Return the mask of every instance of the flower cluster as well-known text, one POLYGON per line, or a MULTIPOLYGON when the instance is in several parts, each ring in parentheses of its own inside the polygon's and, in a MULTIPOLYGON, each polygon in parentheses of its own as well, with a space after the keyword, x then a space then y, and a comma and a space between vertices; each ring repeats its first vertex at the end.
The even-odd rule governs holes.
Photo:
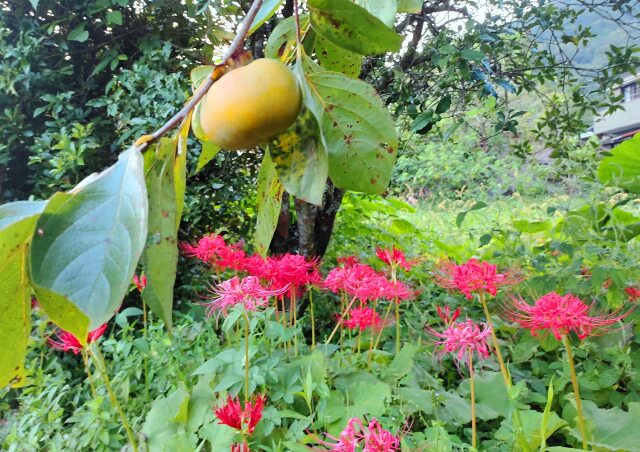
POLYGON ((497 266, 489 263, 473 258, 461 265, 457 265, 452 261, 445 261, 440 264, 438 269, 435 274, 436 283, 445 288, 458 290, 464 294, 468 300, 473 298, 472 293, 487 293, 495 297, 500 286, 516 284, 521 281, 520 277, 508 271, 502 273, 498 273, 497 266))
POLYGON ((450 324, 443 332, 439 332, 429 327, 425 328, 428 333, 437 338, 436 344, 438 348, 438 354, 440 358, 444 357, 447 353, 453 353, 458 364, 467 364, 469 357, 475 353, 480 358, 488 358, 490 354, 487 340, 491 333, 490 327, 485 324, 477 324, 470 319, 465 320, 467 321, 454 322, 450 324))
POLYGON ((505 315, 522 327, 530 330, 534 336, 540 331, 551 332, 557 340, 561 340, 563 336, 573 332, 582 340, 588 336, 605 330, 612 325, 620 321, 630 314, 631 310, 621 314, 617 311, 608 315, 592 316, 587 315, 593 305, 588 305, 572 294, 561 295, 551 292, 539 298, 534 305, 527 304, 522 298, 511 297, 511 303, 505 306, 505 315))
MULTIPOLYGON (((66 352, 70 351, 77 355, 80 353, 83 347, 79 340, 71 333, 65 330, 61 330, 56 334, 56 338, 51 337, 48 339, 48 343, 52 348, 66 352)), ((98 340, 103 334, 107 327, 106 323, 103 325, 88 333, 87 344, 90 344, 98 340)))
POLYGON ((254 276, 248 276, 242 279, 234 277, 219 284, 212 289, 213 296, 209 302, 205 304, 208 318, 218 312, 226 314, 229 309, 238 304, 242 304, 246 310, 253 311, 267 303, 269 297, 281 295, 289 289, 288 285, 275 289, 267 289, 262 286, 259 278, 254 276))
POLYGON ((386 299, 390 300, 394 299, 403 300, 410 299, 414 294, 406 285, 399 281, 390 281, 383 275, 377 272, 369 266, 361 263, 357 263, 347 267, 337 267, 330 271, 327 275, 324 282, 324 287, 335 293, 344 293, 350 297, 364 302, 382 299, 386 299))
POLYGON ((244 270, 244 266, 246 255, 242 248, 242 243, 238 243, 229 245, 225 242, 224 238, 218 235, 205 235, 198 241, 197 245, 191 245, 187 243, 182 243, 181 248, 187 256, 195 257, 221 271, 228 269, 236 271, 244 270))
POLYGON ((357 330, 363 331, 368 328, 379 329, 383 327, 383 320, 378 313, 378 312, 371 308, 367 307, 363 307, 361 308, 353 308, 348 313, 348 318, 342 321, 344 325, 347 329, 354 330, 359 329, 357 330))
POLYGON ((321 441, 320 443, 328 448, 327 451, 342 452, 354 452, 358 446, 362 447, 363 452, 395 452, 400 450, 400 439, 382 427, 378 421, 373 417, 366 427, 361 420, 357 418, 351 418, 337 439, 327 434, 327 437, 338 442, 332 443, 321 441))
POLYGON ((243 409, 238 397, 234 398, 227 396, 227 400, 225 404, 218 408, 214 409, 215 414, 220 424, 226 425, 237 430, 242 433, 251 435, 254 431, 256 426, 261 419, 266 399, 265 395, 260 395, 246 403, 243 409))

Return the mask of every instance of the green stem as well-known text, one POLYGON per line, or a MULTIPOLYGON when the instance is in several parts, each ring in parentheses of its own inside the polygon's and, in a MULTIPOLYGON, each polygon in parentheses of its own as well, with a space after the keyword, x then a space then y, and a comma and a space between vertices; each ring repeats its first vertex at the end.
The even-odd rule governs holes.
POLYGON ((481 303, 484 311, 487 323, 490 329, 491 333, 492 340, 496 355, 500 368, 505 384, 508 390, 512 388, 511 380, 507 371, 500 348, 495 331, 494 325, 491 318, 486 301, 485 296, 482 292, 479 297, 481 303))
MULTIPOLYGON (((148 335, 148 324, 146 304, 144 300, 142 300, 143 314, 143 335, 148 347, 149 346, 148 335)), ((149 395, 149 391, 148 368, 148 357, 146 352, 143 357, 144 372, 145 390, 145 395, 148 399, 149 395)))
MULTIPOLYGON (((396 354, 400 352, 400 338, 401 328, 400 319, 399 300, 396 296, 394 300, 395 308, 396 332, 396 354)), ((394 284, 397 282, 396 271, 395 265, 393 266, 391 272, 391 277, 394 284)))
POLYGON ((94 353, 92 348, 88 349, 99 368, 107 391, 112 404, 118 413, 130 443, 134 452, 138 452, 138 449, 132 429, 112 389, 105 362, 99 347, 96 346, 96 353, 94 353))
POLYGON ((93 398, 96 399, 97 397, 97 393, 93 382, 93 378, 90 369, 86 350, 83 348, 81 351, 82 356, 90 387, 93 398))
POLYGON ((250 321, 246 311, 244 311, 245 325, 245 391, 244 389, 245 406, 249 401, 249 374, 250 366, 249 347, 250 325, 250 321))
POLYGON ((471 409, 472 435, 472 445, 473 449, 477 449, 477 438, 476 415, 475 392, 474 376, 473 359, 473 352, 469 350, 468 364, 470 375, 470 387, 471 409))
POLYGON ((324 344, 328 344, 332 341, 331 340, 339 328, 341 328, 342 324, 342 320, 343 318, 348 312, 351 308, 353 304, 356 300, 355 296, 342 313, 339 320, 337 324, 324 344))
POLYGON ((579 428, 580 428, 582 439, 582 447, 586 450, 588 446, 586 430, 579 390, 579 386, 576 373, 571 344, 568 335, 564 335, 563 340, 567 353, 568 362, 569 362, 572 385, 573 385, 574 395, 578 417, 579 428))
POLYGON ((374 344, 374 348, 377 349, 378 346, 385 326, 394 303, 395 303, 395 298, 394 301, 390 301, 384 317, 382 323, 381 327, 374 344))
POLYGON ((311 326, 311 330, 312 328, 311 335, 312 343, 311 348, 312 352, 315 348, 315 326, 314 309, 313 294, 312 296, 313 291, 310 287, 309 289, 310 308, 311 326))

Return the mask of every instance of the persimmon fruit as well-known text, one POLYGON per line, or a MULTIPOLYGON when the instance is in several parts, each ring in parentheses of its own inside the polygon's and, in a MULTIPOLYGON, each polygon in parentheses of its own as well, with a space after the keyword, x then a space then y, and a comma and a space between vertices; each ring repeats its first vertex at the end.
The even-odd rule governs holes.
POLYGON ((199 111, 201 127, 207 138, 225 150, 235 150, 251 148, 267 141, 289 128, 295 121, 301 109, 301 91, 291 70, 278 60, 263 58, 254 61, 245 66, 230 71, 220 78, 210 89, 204 98, 199 111))

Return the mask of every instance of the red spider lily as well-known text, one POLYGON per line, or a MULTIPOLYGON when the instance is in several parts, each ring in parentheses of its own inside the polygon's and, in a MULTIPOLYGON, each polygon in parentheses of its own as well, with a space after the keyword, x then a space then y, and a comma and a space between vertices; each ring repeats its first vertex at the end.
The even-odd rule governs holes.
POLYGON ((440 308, 440 306, 436 306, 437 311, 438 315, 443 322, 447 325, 449 325, 454 322, 460 315, 461 311, 459 307, 451 314, 450 308, 451 307, 447 306, 443 309, 440 308))
POLYGON ((630 301, 635 301, 639 299, 640 297, 640 288, 634 287, 629 287, 625 288, 625 292, 626 292, 630 301))
POLYGON ((633 308, 622 314, 618 314, 619 310, 607 315, 602 315, 594 317, 589 316, 588 311, 594 306, 586 304, 577 297, 569 294, 562 296, 553 292, 540 297, 533 305, 528 304, 521 298, 511 297, 511 304, 504 306, 506 316, 524 328, 529 329, 534 336, 540 331, 547 331, 552 333, 556 339, 562 340, 562 336, 574 331, 581 340, 592 334, 597 334, 606 330, 612 325, 622 320, 631 313, 633 308))
POLYGON ((487 344, 487 339, 491 333, 490 327, 486 324, 476 324, 470 318, 465 321, 455 322, 450 324, 443 332, 439 332, 427 326, 425 329, 431 335, 439 339, 436 343, 438 347, 438 354, 441 359, 448 353, 453 353, 458 364, 463 363, 468 365, 468 360, 469 354, 477 353, 478 358, 488 358, 490 354, 489 348, 487 344))
POLYGON ((416 292, 410 289, 407 285, 400 281, 387 281, 383 297, 390 300, 394 300, 403 301, 412 299, 416 296, 416 292))
POLYGON ((487 293, 495 297, 500 286, 517 284, 521 281, 521 277, 517 276, 511 272, 498 273, 497 266, 489 263, 473 258, 461 265, 457 265, 452 261, 445 261, 440 264, 435 274, 436 283, 445 288, 450 289, 456 289, 463 293, 467 299, 472 299, 472 293, 487 293))
POLYGON ((250 449, 246 441, 242 443, 240 443, 232 444, 231 447, 230 452, 250 452, 250 449))
POLYGON ((141 274, 143 275, 140 278, 137 274, 133 276, 133 281, 139 292, 143 291, 147 284, 147 279, 145 274, 141 274))
MULTIPOLYGON (((80 353, 83 347, 79 340, 71 333, 61 329, 56 335, 56 339, 51 337, 48 339, 48 343, 52 348, 66 352, 70 351, 77 355, 80 353)), ((105 324, 88 333, 87 344, 90 344, 96 341, 102 336, 107 327, 106 322, 105 324)))
POLYGON ((267 261, 261 256, 257 254, 253 254, 253 255, 245 257, 244 261, 242 266, 244 271, 248 273, 249 275, 254 276, 261 278, 266 278, 267 272, 267 261))
POLYGON ((343 452, 355 452, 358 446, 362 447, 363 452, 396 452, 400 450, 400 439, 383 428, 377 420, 373 417, 366 428, 360 419, 356 418, 351 418, 337 439, 325 433, 328 438, 338 442, 332 443, 321 441, 319 443, 329 448, 326 451, 343 452))
POLYGON ((260 395, 246 403, 243 410, 238 397, 234 398, 227 396, 226 404, 214 410, 220 424, 226 425, 237 430, 242 433, 251 435, 262 416, 263 409, 266 402, 266 395, 260 395))
POLYGON ((41 308, 40 307, 40 305, 38 301, 35 297, 32 296, 31 299, 31 307, 33 310, 41 308))
POLYGON ((219 311, 226 315, 229 308, 242 303, 247 311, 255 311, 257 308, 266 304, 269 297, 281 295, 288 290, 288 286, 273 290, 262 287, 259 278, 254 276, 248 276, 242 279, 234 277, 219 284, 212 290, 214 297, 206 305, 207 318, 219 311))
POLYGON ((195 257, 202 261, 211 265, 221 271, 228 269, 236 271, 242 270, 246 255, 242 248, 242 243, 230 244, 226 244, 224 238, 218 235, 205 235, 199 240, 197 245, 194 246, 184 242, 180 245, 185 254, 191 257, 195 257))
POLYGON ((383 324, 383 320, 377 312, 371 308, 366 307, 362 308, 353 308, 348 313, 348 319, 342 321, 345 327, 351 330, 360 329, 358 330, 363 331, 367 328, 378 329, 384 326, 383 324))
POLYGON ((377 257, 390 267, 393 269, 398 267, 402 268, 406 271, 408 271, 415 265, 415 261, 407 259, 403 251, 393 246, 391 249, 376 248, 376 253, 377 257))
POLYGON ((303 256, 294 254, 287 253, 280 256, 267 258, 267 261, 265 278, 269 280, 274 287, 281 287, 288 285, 291 292, 297 291, 306 286, 312 284, 319 284, 321 278, 317 269, 318 262, 316 259, 308 260, 303 256))
POLYGON ((358 258, 354 255, 350 255, 350 256, 337 257, 337 263, 341 266, 346 268, 351 267, 359 263, 359 262, 358 258))

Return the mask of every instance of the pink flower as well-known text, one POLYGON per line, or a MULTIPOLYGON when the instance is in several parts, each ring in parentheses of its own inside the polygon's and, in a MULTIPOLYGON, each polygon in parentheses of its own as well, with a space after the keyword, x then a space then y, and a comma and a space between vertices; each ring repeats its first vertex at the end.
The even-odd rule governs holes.
POLYGON ((238 397, 234 398, 228 395, 226 404, 214 410, 220 424, 226 425, 243 433, 252 434, 256 426, 261 419, 264 406, 266 402, 266 396, 260 395, 246 404, 243 410, 238 397))
POLYGON ((476 353, 479 358, 487 358, 490 354, 487 339, 491 333, 490 327, 486 324, 476 324, 470 318, 465 321, 455 322, 450 324, 443 332, 439 332, 429 327, 425 328, 428 333, 440 339, 436 342, 440 359, 447 353, 453 353, 458 363, 468 364, 468 358, 470 354, 476 353))
POLYGON ((352 308, 348 313, 348 319, 344 320, 343 323, 346 328, 353 330, 358 329, 363 332, 367 328, 380 329, 383 325, 383 321, 379 314, 372 308, 365 307, 363 308, 352 308))
POLYGON ((461 311, 459 307, 455 310, 453 314, 451 314, 449 305, 442 309, 441 310, 440 306, 436 306, 437 311, 438 315, 443 322, 447 325, 449 325, 454 322, 460 315, 461 311))
POLYGON ((332 443, 320 441, 322 445, 328 447, 327 451, 342 452, 355 452, 357 447, 361 446, 363 452, 396 452, 400 450, 400 439, 384 429, 376 419, 373 417, 366 428, 359 418, 351 418, 337 439, 325 433, 328 438, 338 442, 332 443))
POLYGON ((473 258, 461 265, 457 265, 452 261, 445 261, 441 263, 435 275, 436 283, 445 288, 450 289, 456 289, 463 293, 467 299, 472 299, 472 293, 487 293, 495 297, 500 286, 516 284, 521 281, 520 277, 515 275, 510 272, 498 273, 497 266, 489 263, 473 258))
POLYGON ((505 306, 505 312, 508 317, 522 327, 530 330, 534 336, 540 331, 547 331, 552 333, 556 339, 562 340, 562 336, 566 335, 573 331, 581 340, 592 334, 606 330, 609 326, 622 320, 632 312, 633 308, 625 313, 618 315, 619 310, 607 315, 592 317, 587 314, 594 305, 587 305, 577 297, 570 294, 562 296, 552 291, 538 299, 534 305, 530 305, 521 298, 512 297, 510 305, 505 306))
POLYGON ((390 267, 393 268, 402 267, 405 271, 409 271, 415 263, 415 261, 410 261, 406 259, 404 252, 394 246, 391 249, 376 248, 376 253, 377 257, 390 267))
POLYGON ((307 285, 319 283, 321 278, 317 270, 318 261, 314 259, 308 261, 304 256, 288 253, 283 255, 275 257, 271 257, 267 259, 266 273, 264 277, 269 280, 274 287, 281 287, 288 285, 291 292, 296 291, 298 292, 307 285))
MULTIPOLYGON (((80 353, 83 347, 79 340, 71 333, 61 329, 56 335, 56 339, 49 336, 48 343, 52 348, 66 352, 70 351, 77 355, 80 353)), ((96 341, 102 336, 107 327, 106 322, 105 324, 88 333, 87 344, 90 344, 96 341)))
POLYGON ((287 286, 274 290, 263 288, 258 277, 253 276, 249 276, 242 279, 234 277, 221 283, 212 290, 214 296, 209 303, 206 303, 207 309, 207 317, 210 317, 214 312, 219 311, 226 314, 229 308, 242 303, 247 311, 253 311, 267 303, 269 297, 283 294, 289 288, 287 286))
POLYGON ((143 275, 140 278, 137 274, 133 276, 133 281, 139 292, 143 291, 147 284, 147 279, 145 274, 141 274, 143 275))

